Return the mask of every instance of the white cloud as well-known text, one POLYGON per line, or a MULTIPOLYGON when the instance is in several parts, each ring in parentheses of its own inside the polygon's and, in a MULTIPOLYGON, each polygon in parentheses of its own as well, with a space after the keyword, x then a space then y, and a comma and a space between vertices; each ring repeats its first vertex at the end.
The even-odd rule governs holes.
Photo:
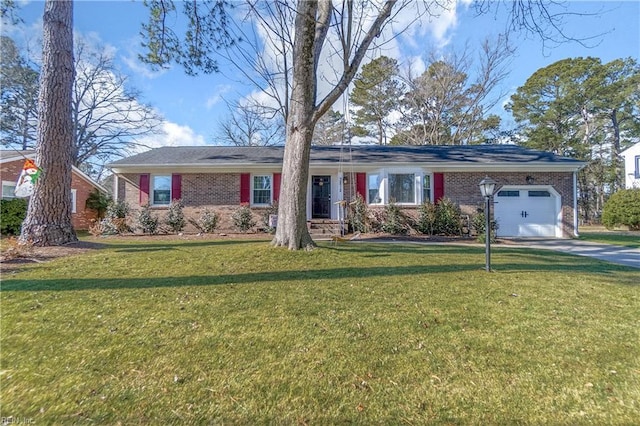
POLYGON ((122 62, 134 73, 148 79, 154 79, 164 74, 169 70, 166 68, 162 68, 154 69, 149 65, 142 63, 139 58, 140 48, 134 48, 140 44, 138 39, 134 37, 128 45, 126 53, 121 56, 122 62))
POLYGON ((162 125, 162 133, 157 135, 147 136, 139 140, 140 144, 150 148, 154 148, 166 146, 200 146, 207 145, 205 138, 201 135, 197 134, 188 126, 166 121, 162 125))
POLYGON ((233 85, 218 85, 216 88, 216 92, 206 100, 205 105, 208 110, 212 109, 215 106, 224 100, 223 96, 233 90, 233 85))

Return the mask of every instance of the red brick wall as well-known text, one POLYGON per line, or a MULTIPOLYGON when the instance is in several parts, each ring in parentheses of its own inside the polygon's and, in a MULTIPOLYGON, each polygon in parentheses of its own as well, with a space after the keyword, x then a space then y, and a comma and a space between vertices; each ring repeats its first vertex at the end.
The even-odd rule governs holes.
MULTIPOLYGON (((230 215, 240 205, 240 173, 182 174, 182 199, 185 205, 185 216, 190 217, 197 217, 204 208, 219 212, 221 221, 219 230, 232 230, 230 215)), ((562 196, 563 232, 565 237, 571 237, 573 233, 573 174, 569 172, 538 173, 526 172, 493 172, 489 174, 497 183, 497 188, 506 185, 526 185, 527 175, 534 178, 533 185, 550 185, 562 196)), ((485 176, 486 172, 445 172, 444 177, 444 195, 460 206, 463 214, 473 216, 483 209, 484 201, 480 193, 478 184, 485 176)), ((117 192, 119 199, 124 199, 134 209, 139 208, 139 191, 138 187, 139 175, 129 174, 119 177, 117 192)), ((347 173, 345 175, 344 199, 351 200, 355 192, 355 173, 347 173)), ((417 207, 402 207, 410 214, 417 215, 417 207)), ((254 208, 254 214, 259 223, 262 209, 254 208)), ((166 208, 158 208, 160 216, 166 208)))
MULTIPOLYGON (((573 172, 541 172, 537 173, 525 172, 492 172, 488 175, 497 182, 496 189, 506 185, 527 185, 527 175, 533 178, 533 185, 550 185, 561 195, 562 209, 562 228, 564 237, 573 237, 573 206, 574 202, 573 181, 573 172)), ((450 172, 445 174, 445 196, 460 205, 463 214, 475 215, 478 209, 483 209, 484 201, 480 193, 478 183, 488 174, 484 172, 471 173, 467 172, 450 172)))
MULTIPOLYGON (((184 211, 185 217, 197 219, 205 208, 219 214, 218 232, 233 232, 233 227, 231 216, 234 210, 240 207, 240 173, 201 173, 189 174, 182 174, 182 183, 181 190, 182 200, 185 206, 184 211)), ((135 222, 136 212, 140 207, 139 198, 139 174, 125 174, 119 176, 116 191, 118 199, 125 200, 134 212, 130 217, 135 222)), ((260 228, 262 225, 261 215, 265 208, 253 208, 254 218, 260 228)), ((157 207, 153 209, 162 220, 166 213, 167 207, 157 207)), ((195 228, 190 224, 185 228, 185 232, 196 232, 195 228)))
MULTIPOLYGON (((72 189, 76 189, 76 213, 72 213, 72 223, 75 230, 86 230, 91 226, 92 222, 97 217, 95 212, 84 207, 88 196, 95 187, 79 175, 74 172, 72 175, 72 189)), ((0 173, 2 180, 7 181, 17 182, 25 160, 21 159, 7 163, 3 163, 0 168, 0 173)))
MULTIPOLYGON (((185 205, 193 207, 202 206, 217 206, 240 205, 240 173, 211 173, 209 174, 199 173, 197 174, 182 174, 182 199, 185 205)), ((136 209, 140 207, 139 198, 139 174, 124 174, 119 177, 116 191, 118 199, 123 199, 129 204, 131 208, 136 209)))

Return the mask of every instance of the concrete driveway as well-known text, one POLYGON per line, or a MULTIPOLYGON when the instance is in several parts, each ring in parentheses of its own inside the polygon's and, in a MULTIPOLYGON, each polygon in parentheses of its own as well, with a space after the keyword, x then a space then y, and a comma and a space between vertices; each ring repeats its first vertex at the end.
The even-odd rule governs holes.
POLYGON ((640 269, 640 249, 606 244, 602 244, 572 239, 514 239, 509 241, 515 246, 528 247, 536 249, 551 250, 583 256, 591 257, 613 263, 638 268, 640 269))

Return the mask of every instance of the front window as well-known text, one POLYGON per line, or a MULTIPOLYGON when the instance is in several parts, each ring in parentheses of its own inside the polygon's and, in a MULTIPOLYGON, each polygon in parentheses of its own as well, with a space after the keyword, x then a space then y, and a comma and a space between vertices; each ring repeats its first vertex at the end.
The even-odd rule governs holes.
POLYGON ((636 179, 640 179, 640 156, 636 156, 635 159, 635 177, 636 179))
POLYGON ((77 200, 77 191, 76 189, 72 189, 71 192, 71 203, 72 213, 76 213, 77 212, 76 208, 77 200))
POLYGON ((266 175, 262 176, 253 176, 253 204, 262 204, 266 205, 271 204, 272 179, 270 175, 266 175))
POLYGON ((415 175, 413 174, 388 174, 389 182, 389 201, 397 203, 406 203, 415 204, 415 175))
POLYGON ((171 200, 171 176, 154 176, 152 182, 153 182, 152 199, 152 205, 169 205, 171 200))
POLYGON ((380 191, 381 182, 380 175, 376 174, 368 174, 368 202, 371 204, 381 204, 382 202, 380 191))
POLYGON ((431 200, 431 188, 430 175, 424 175, 423 178, 423 197, 422 201, 423 203, 427 202, 431 200))
POLYGON ((9 181, 2 181, 2 198, 5 199, 10 199, 15 198, 15 194, 14 193, 16 185, 15 182, 9 181))

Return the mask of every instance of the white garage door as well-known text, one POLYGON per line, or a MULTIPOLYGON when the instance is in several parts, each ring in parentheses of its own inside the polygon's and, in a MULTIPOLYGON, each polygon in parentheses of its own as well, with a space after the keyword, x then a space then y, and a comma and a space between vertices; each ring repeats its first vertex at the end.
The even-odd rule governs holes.
POLYGON ((527 188, 502 188, 494 198, 495 217, 499 225, 497 235, 503 237, 555 237, 558 223, 558 215, 559 195, 549 188, 527 188))

